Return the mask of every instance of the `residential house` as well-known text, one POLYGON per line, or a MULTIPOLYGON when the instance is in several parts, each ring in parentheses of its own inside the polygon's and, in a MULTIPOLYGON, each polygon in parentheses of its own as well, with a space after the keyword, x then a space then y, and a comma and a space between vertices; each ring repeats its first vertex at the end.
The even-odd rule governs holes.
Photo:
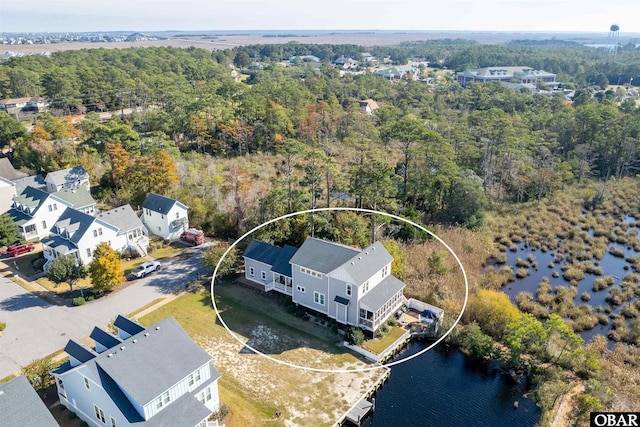
POLYGON ((373 111, 379 108, 379 106, 377 102, 372 99, 366 99, 368 100, 359 101, 360 111, 365 114, 369 115, 373 114, 373 111))
POLYGON ((47 192, 46 185, 43 175, 39 174, 38 175, 28 176, 12 180, 16 187, 16 193, 20 194, 25 188, 30 187, 47 192))
POLYGON ((50 229, 66 209, 71 207, 71 204, 56 196, 35 188, 30 187, 26 187, 23 191, 13 198, 12 208, 9 210, 9 214, 18 227, 21 235, 23 239, 28 240, 41 239, 50 234, 50 229))
POLYGON ((535 84, 539 80, 548 85, 557 86, 557 82, 555 81, 556 75, 542 70, 537 70, 533 68, 524 66, 514 66, 512 67, 487 67, 468 70, 456 73, 456 79, 462 86, 466 86, 470 82, 490 82, 494 81, 507 82, 513 82, 517 81, 523 84, 535 84))
POLYGON ((28 111, 40 112, 47 110, 48 104, 43 98, 37 97, 24 97, 22 98, 16 98, 0 100, 0 110, 3 110, 10 114, 14 114, 19 112, 28 111))
POLYGON ((66 201, 71 204, 73 208, 86 214, 93 215, 96 213, 96 202, 85 187, 75 187, 71 188, 67 188, 53 193, 52 194, 66 201))
POLYGON ((168 240, 177 239, 189 226, 187 211, 188 207, 177 200, 153 193, 149 193, 142 206, 143 210, 142 216, 142 220, 150 234, 154 234, 168 240))
POLYGON ((130 205, 125 205, 96 215, 96 217, 112 225, 118 229, 116 239, 110 242, 110 246, 114 249, 122 253, 129 251, 135 251, 141 256, 146 256, 149 244, 149 240, 146 234, 145 227, 130 205))
POLYGON ((82 166, 75 166, 75 167, 48 173, 46 176, 45 180, 47 191, 51 193, 66 189, 78 187, 84 187, 88 192, 90 189, 89 176, 86 171, 82 166))
POLYGON ((58 424, 41 399, 28 381, 25 376, 20 376, 7 382, 0 384, 0 422, 3 426, 10 427, 27 426, 50 427, 58 427, 58 424))
POLYGON ((220 374, 211 363, 211 356, 195 344, 172 316, 146 328, 122 316, 118 316, 113 324, 117 330, 117 337, 96 326, 89 336, 95 342, 92 348, 84 346, 73 340, 69 341, 65 348, 70 360, 51 372, 55 379, 60 403, 76 414, 92 427, 160 426, 183 427, 201 427, 218 426, 217 422, 207 422, 208 418, 219 410, 218 381, 220 374))
POLYGON ((10 180, 14 180, 25 177, 27 174, 16 170, 13 166, 8 157, 0 157, 0 177, 10 180))
POLYGON ((113 247, 118 247, 118 228, 102 220, 69 207, 63 211, 55 223, 50 226, 50 235, 42 240, 44 258, 48 259, 43 268, 47 270, 52 260, 61 255, 72 255, 87 266, 93 259, 93 254, 97 245, 102 242, 106 242, 113 247))
POLYGON ((379 241, 361 250, 331 242, 309 237, 298 250, 290 246, 279 247, 255 240, 251 242, 243 254, 245 265, 245 275, 246 279, 264 286, 265 291, 277 291, 291 296, 293 302, 323 314, 343 324, 354 325, 373 332, 391 315, 395 313, 403 304, 403 291, 405 284, 390 273, 393 258, 379 241))
POLYGON ((15 183, 7 179, 0 176, 0 215, 10 210, 13 204, 13 198, 17 195, 15 183))
POLYGON ((360 54, 364 62, 369 63, 377 63, 378 61, 378 59, 370 53, 368 52, 363 52, 360 54))
POLYGON ((352 58, 348 57, 341 56, 334 61, 335 66, 339 68, 345 69, 349 69, 358 67, 359 64, 358 61, 352 58))
POLYGON ((391 81, 395 81, 404 79, 409 80, 417 80, 419 75, 419 70, 416 68, 409 65, 402 66, 397 66, 386 68, 379 69, 373 72, 378 76, 383 77, 391 81))
POLYGON ((293 64, 297 62, 297 61, 308 62, 320 62, 320 58, 316 56, 312 55, 300 55, 296 56, 293 56, 288 59, 289 63, 293 64))

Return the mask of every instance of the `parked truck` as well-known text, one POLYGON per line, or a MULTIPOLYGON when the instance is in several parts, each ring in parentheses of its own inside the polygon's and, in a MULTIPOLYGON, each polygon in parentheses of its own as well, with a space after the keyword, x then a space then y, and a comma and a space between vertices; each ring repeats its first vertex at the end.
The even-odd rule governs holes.
POLYGON ((195 246, 202 244, 204 241, 204 231, 192 228, 188 228, 190 229, 185 230, 181 236, 181 240, 182 240, 195 246))

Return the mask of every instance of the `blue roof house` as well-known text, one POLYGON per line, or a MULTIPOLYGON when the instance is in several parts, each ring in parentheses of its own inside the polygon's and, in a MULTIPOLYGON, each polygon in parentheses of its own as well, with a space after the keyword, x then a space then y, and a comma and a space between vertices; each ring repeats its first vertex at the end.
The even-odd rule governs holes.
POLYGON ((70 360, 51 372, 55 377, 60 403, 75 413, 90 426, 111 427, 133 426, 138 427, 205 427, 218 426, 217 422, 207 420, 213 413, 219 410, 218 381, 220 374, 211 364, 211 356, 194 343, 172 316, 146 328, 122 316, 118 316, 113 324, 119 332, 115 336, 97 327, 89 334, 95 344, 90 348, 70 339, 65 348, 70 360))
POLYGON ((373 332, 391 315, 395 313, 402 305, 404 300, 403 291, 405 284, 390 273, 393 258, 379 241, 361 250, 336 243, 309 237, 299 249, 289 246, 279 247, 255 240, 251 242, 243 254, 245 265, 245 279, 264 286, 265 291, 276 291, 291 296, 293 302, 323 314, 343 324, 354 325, 373 332))

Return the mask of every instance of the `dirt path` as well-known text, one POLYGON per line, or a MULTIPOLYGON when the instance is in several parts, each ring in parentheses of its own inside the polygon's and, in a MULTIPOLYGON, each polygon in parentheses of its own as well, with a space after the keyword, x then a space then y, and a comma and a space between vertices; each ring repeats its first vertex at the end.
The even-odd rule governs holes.
POLYGON ((561 399, 550 425, 552 427, 569 427, 569 415, 573 407, 574 401, 577 396, 584 391, 584 385, 582 381, 580 381, 568 392, 561 399))

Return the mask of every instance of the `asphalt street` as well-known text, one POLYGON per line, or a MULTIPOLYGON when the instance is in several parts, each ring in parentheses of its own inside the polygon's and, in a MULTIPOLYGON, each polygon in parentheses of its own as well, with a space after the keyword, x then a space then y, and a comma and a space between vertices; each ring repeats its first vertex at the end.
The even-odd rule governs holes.
POLYGON ((0 339, 0 379, 20 370, 23 366, 63 348, 69 339, 79 339, 89 335, 94 326, 105 326, 113 321, 118 314, 127 314, 167 294, 181 292, 187 284, 207 272, 201 261, 204 246, 188 249, 180 255, 163 261, 161 270, 134 281, 124 289, 78 307, 67 307, 52 305, 24 289, 5 277, 0 276, 0 320, 8 325, 0 339))

